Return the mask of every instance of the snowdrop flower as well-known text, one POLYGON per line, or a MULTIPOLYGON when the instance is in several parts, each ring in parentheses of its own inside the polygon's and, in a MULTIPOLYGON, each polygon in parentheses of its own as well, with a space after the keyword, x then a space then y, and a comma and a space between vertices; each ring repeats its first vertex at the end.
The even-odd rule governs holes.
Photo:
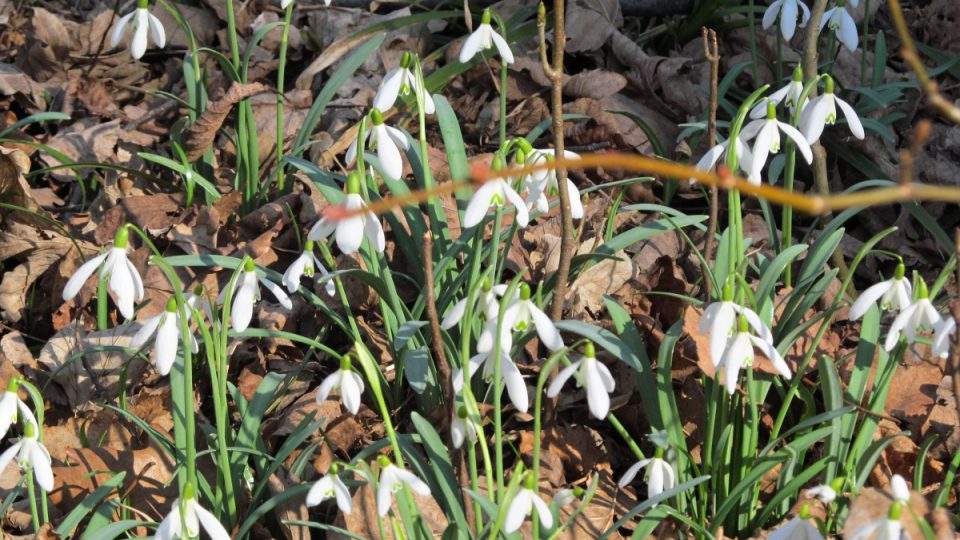
MULTIPOLYGON (((161 313, 146 320, 130 342, 130 348, 141 348, 152 336, 154 340, 154 354, 157 371, 162 376, 168 375, 175 361, 181 337, 180 312, 177 308, 176 297, 170 297, 165 308, 161 313)), ((184 296, 187 304, 186 317, 189 322, 190 316, 189 309, 194 308, 198 300, 197 295, 189 294, 184 296)), ((192 352, 196 354, 199 350, 197 341, 191 333, 190 338, 192 352)))
POLYGON ((378 110, 383 111, 390 109, 395 103, 398 97, 402 95, 409 95, 412 91, 417 96, 423 95, 425 114, 435 114, 435 104, 429 92, 425 92, 422 83, 413 73, 410 68, 413 57, 409 52, 405 52, 401 59, 400 66, 389 71, 384 77, 373 101, 373 107, 378 110))
MULTIPOLYGON (((285 9, 292 4, 293 4, 294 0, 281 0, 280 5, 281 9, 285 9)), ((331 5, 331 0, 323 0, 325 6, 328 7, 331 5)))
POLYGON ((764 340, 772 345, 773 334, 767 326, 753 310, 733 302, 733 286, 728 283, 723 288, 721 301, 712 303, 706 307, 700 320, 699 333, 709 335, 710 353, 714 366, 718 365, 727 347, 729 337, 733 334, 737 324, 737 315, 742 315, 753 330, 764 340))
MULTIPOLYGON (((371 122, 365 134, 370 148, 376 147, 377 155, 382 169, 386 176, 392 179, 399 179, 403 172, 403 162, 401 153, 399 148, 409 149, 409 142, 403 132, 398 129, 384 124, 381 111, 377 108, 372 108, 369 117, 371 122)), ((349 147, 345 157, 348 164, 352 164, 356 159, 358 152, 358 140, 355 140, 349 147)))
POLYGON ((780 30, 783 37, 787 41, 791 40, 795 32, 797 25, 798 8, 803 11, 799 25, 801 28, 806 26, 810 18, 810 10, 802 0, 776 0, 770 4, 765 12, 762 21, 762 26, 764 30, 769 28, 774 24, 779 14, 780 22, 780 30))
POLYGON ((845 0, 837 0, 835 7, 825 12, 822 17, 820 25, 820 31, 821 33, 826 25, 832 30, 837 38, 851 53, 856 51, 859 39, 857 26, 853 18, 845 7, 845 0))
POLYGON ((663 448, 658 448, 656 457, 644 459, 631 466, 624 474, 618 484, 622 488, 628 486, 635 478, 641 469, 646 469, 645 478, 647 485, 647 499, 655 497, 668 490, 672 489, 676 484, 676 475, 670 463, 662 458, 663 452, 663 448))
POLYGON ((792 377, 791 371, 782 357, 770 340, 752 334, 748 331, 749 325, 746 316, 740 315, 738 330, 728 341, 725 349, 718 363, 714 366, 718 374, 723 366, 724 376, 724 383, 728 393, 732 395, 736 388, 740 370, 744 367, 751 367, 755 358, 754 347, 760 349, 771 362, 776 371, 783 377, 788 379, 792 377))
POLYGON ((806 498, 816 498, 825 504, 831 504, 837 497, 837 491, 830 485, 818 485, 806 491, 806 498))
POLYGON ((477 432, 478 432, 476 423, 470 416, 465 406, 458 407, 457 413, 451 423, 451 437, 455 448, 461 448, 465 440, 472 444, 476 442, 478 438, 477 432))
POLYGON ((553 525, 553 518, 549 508, 535 489, 534 477, 528 473, 526 480, 526 485, 518 491, 510 501, 503 527, 504 533, 512 533, 518 530, 527 516, 531 516, 535 510, 540 523, 545 529, 551 529, 553 525))
POLYGON ((748 166, 749 171, 748 182, 759 186, 762 170, 770 153, 778 153, 781 145, 781 131, 792 139, 808 164, 812 162, 812 150, 800 131, 788 124, 777 120, 774 103, 767 102, 767 114, 766 119, 755 120, 746 125, 741 132, 742 136, 748 140, 756 136, 752 150, 752 158, 748 166))
POLYGON ((559 507, 563 507, 573 503, 583 494, 583 489, 578 487, 576 488, 565 488, 557 491, 553 497, 553 502, 559 507))
MULTIPOLYGON (((760 119, 764 118, 767 112, 767 102, 771 102, 777 105, 784 101, 792 116, 798 107, 798 103, 804 89, 802 68, 798 64, 794 71, 790 82, 769 96, 760 101, 750 112, 750 118, 755 119, 760 119)), ((804 98, 803 103, 799 108, 803 111, 808 103, 808 99, 804 98)))
POLYGON ((890 478, 891 492, 895 501, 897 501, 904 505, 909 504, 910 499, 911 497, 910 490, 904 478, 900 474, 895 474, 890 478))
POLYGON ((5 470, 9 463, 16 457, 19 467, 24 470, 28 468, 33 470, 38 485, 47 493, 52 492, 54 487, 54 479, 52 471, 52 462, 49 452, 37 438, 38 427, 35 423, 27 422, 24 426, 24 436, 0 455, 0 471, 5 470))
POLYGON ((335 290, 335 285, 332 279, 328 279, 329 273, 322 263, 316 258, 313 252, 314 241, 308 239, 301 254, 288 268, 285 272, 282 279, 282 283, 290 293, 294 293, 300 286, 300 280, 303 275, 312 278, 316 269, 320 271, 321 275, 326 278, 325 289, 326 293, 330 296, 334 296, 335 290))
POLYGON ((606 366, 595 358, 595 349, 593 343, 589 341, 585 345, 583 357, 560 371, 549 387, 546 394, 551 398, 556 397, 568 379, 576 373, 577 386, 586 389, 588 406, 595 419, 605 419, 609 411, 610 403, 609 394, 613 392, 615 387, 615 382, 610 372, 606 366))
POLYGON ((931 351, 931 353, 942 358, 947 358, 952 341, 952 337, 956 331, 956 320, 951 316, 945 316, 935 327, 935 336, 931 351))
POLYGON ((902 262, 897 265, 893 278, 873 285, 865 290, 852 305, 849 311, 848 320, 855 321, 862 317, 870 307, 879 299, 881 310, 894 310, 901 311, 910 305, 912 297, 912 286, 909 280, 905 278, 905 266, 902 262))
POLYGON ((346 486, 339 477, 339 465, 335 463, 331 465, 329 472, 314 484, 309 491, 306 498, 306 505, 310 507, 318 505, 324 501, 331 498, 335 498, 339 509, 345 514, 350 514, 352 511, 352 499, 346 486))
POLYGON ((824 535, 809 521, 809 513, 805 504, 802 508, 799 516, 792 519, 782 526, 773 531, 767 538, 767 540, 824 540, 824 535))
POLYGON ((800 123, 800 128, 807 142, 812 144, 819 139, 825 126, 835 124, 837 117, 836 107, 839 106, 847 122, 852 134, 857 138, 862 140, 865 136, 864 128, 855 110, 845 101, 836 96, 834 92, 834 81, 832 77, 826 76, 825 93, 813 99, 801 114, 800 123))
MULTIPOLYGON (((470 200, 464 213, 463 228, 469 228, 477 225, 482 222, 489 208, 496 206, 503 206, 507 200, 513 204, 516 210, 516 221, 520 227, 526 227, 529 221, 529 215, 526 203, 515 189, 511 186, 509 180, 497 177, 486 181, 476 190, 470 200)), ((503 168, 503 162, 501 156, 496 156, 492 164, 494 171, 503 168)))
POLYGON ((378 459, 381 468, 377 492, 377 508, 380 517, 384 517, 390 510, 393 494, 400 490, 404 483, 417 493, 426 496, 431 494, 429 486, 415 475, 407 470, 392 464, 386 456, 381 455, 378 459))
POLYGON ((18 413, 23 415, 26 424, 31 424, 37 427, 37 421, 29 407, 19 398, 18 393, 20 382, 19 378, 13 378, 9 382, 6 390, 0 400, 0 439, 5 437, 11 425, 16 422, 18 413))
MULTIPOLYGON (((474 307, 475 311, 479 306, 479 313, 484 315, 487 320, 492 320, 497 318, 499 311, 500 303, 498 297, 502 296, 506 291, 509 286, 502 284, 491 287, 489 279, 485 279, 480 292, 474 299, 474 307)), ((469 296, 458 301, 445 316, 441 323, 441 328, 445 330, 452 328, 460 322, 465 314, 469 296)))
MULTIPOLYGON (((513 300, 504 313, 503 329, 505 335, 511 330, 524 332, 534 326, 540 339, 549 350, 556 351, 564 346, 563 341, 558 329, 546 314, 538 308, 531 298, 530 286, 524 283, 519 286, 519 296, 513 300)), ((478 339, 477 350, 483 352, 490 350, 493 346, 493 330, 483 333, 478 339)), ((501 336, 501 342, 509 341, 508 336, 501 336)), ((491 320, 490 328, 495 329, 495 320, 491 320)))
POLYGON ((383 252, 386 246, 384 232, 379 220, 373 212, 361 210, 367 206, 360 193, 361 176, 356 170, 347 175, 347 194, 342 205, 343 210, 351 215, 341 219, 334 219, 328 216, 322 217, 311 229, 308 234, 308 240, 316 241, 324 239, 334 233, 336 242, 342 253, 350 255, 358 251, 365 236, 376 251, 383 252))
POLYGON ((927 286, 921 277, 918 281, 916 299, 899 313, 890 326, 884 346, 885 351, 891 351, 897 344, 901 337, 906 337, 908 344, 916 341, 917 334, 933 330, 942 318, 929 300, 927 286))
POLYGON ((197 502, 193 485, 188 483, 184 490, 184 499, 176 499, 171 506, 171 510, 162 521, 156 530, 155 537, 158 540, 190 539, 199 537, 201 525, 212 540, 230 540, 230 535, 216 517, 197 502))
POLYGON ((911 538, 904 530, 900 520, 902 513, 902 509, 903 503, 898 500, 894 500, 889 509, 886 517, 874 521, 867 524, 849 536, 850 540, 865 540, 871 537, 875 540, 903 540, 911 538))
POLYGON ((491 14, 489 8, 483 12, 481 23, 473 33, 467 38, 462 47, 459 54, 459 62, 465 63, 471 60, 477 53, 491 48, 495 46, 504 62, 511 65, 514 61, 514 56, 505 39, 491 27, 491 14))
MULTIPOLYGON (((727 151, 731 141, 729 139, 714 146, 706 152, 694 166, 695 169, 708 172, 712 170, 719 160, 727 155, 727 151)), ((733 145, 736 154, 738 169, 746 172, 745 165, 752 161, 752 154, 742 131, 741 134, 733 145)), ((688 179, 689 184, 694 184, 694 179, 688 179)))
MULTIPOLYGON (((526 201, 529 209, 535 207, 541 212, 547 212, 549 207, 548 195, 558 194, 558 181, 555 169, 548 169, 531 173, 527 181, 528 195, 526 201)), ((566 180, 572 219, 582 219, 584 210, 580 192, 576 185, 568 177, 566 180)), ((521 161, 532 166, 554 160, 555 153, 553 149, 546 149, 540 150, 529 148, 521 161)), ((576 160, 580 158, 579 154, 569 151, 564 151, 564 160, 576 160)), ((520 139, 522 146, 529 146, 525 139, 520 139)))
POLYGON ((337 371, 327 377, 317 389, 316 396, 317 404, 326 401, 330 393, 339 388, 341 404, 354 415, 358 413, 365 385, 362 378, 356 373, 351 370, 351 361, 349 355, 341 357, 340 367, 337 371))
POLYGON ((72 300, 79 292, 83 285, 92 274, 99 268, 99 274, 106 282, 108 290, 113 296, 119 311, 125 319, 132 319, 134 315, 134 302, 141 301, 144 297, 143 283, 137 270, 127 258, 126 249, 129 238, 127 225, 119 227, 115 235, 113 246, 105 252, 89 260, 79 267, 68 281, 63 290, 63 297, 64 301, 72 300))
MULTIPOLYGON (((245 260, 243 268, 240 274, 234 282, 233 288, 230 292, 233 296, 231 307, 231 323, 237 332, 242 332, 248 328, 252 318, 254 303, 260 299, 260 283, 269 290, 286 310, 292 309, 293 305, 290 299, 280 286, 265 278, 259 277, 255 270, 254 262, 249 258, 245 260)), ((226 287, 220 294, 217 300, 218 304, 224 304, 228 290, 226 287)))
MULTIPOLYGON (((529 407, 529 401, 527 389, 522 375, 516 365, 505 352, 510 349, 510 340, 508 336, 506 341, 502 341, 499 361, 500 365, 501 377, 507 389, 509 398, 519 412, 526 413, 529 407)), ((487 380, 492 380, 495 368, 493 350, 487 350, 472 357, 468 360, 467 375, 471 379, 478 369, 483 366, 483 377, 487 380)), ((464 376, 462 368, 458 368, 453 375, 453 386, 455 391, 459 393, 462 389, 464 384, 464 376)))
POLYGON ((133 36, 131 43, 131 56, 135 59, 140 59, 145 53, 147 46, 148 31, 153 42, 159 48, 163 48, 166 40, 164 29, 159 19, 148 11, 148 2, 144 0, 138 0, 136 9, 118 20, 111 34, 111 47, 116 47, 122 38, 128 26, 132 26, 133 36))

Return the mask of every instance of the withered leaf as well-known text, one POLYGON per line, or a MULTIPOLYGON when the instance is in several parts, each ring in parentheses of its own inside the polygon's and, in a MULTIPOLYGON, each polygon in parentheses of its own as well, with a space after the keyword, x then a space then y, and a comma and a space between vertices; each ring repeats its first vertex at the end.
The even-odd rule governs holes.
POLYGON ((187 159, 193 161, 201 157, 206 150, 211 147, 222 124, 234 105, 243 99, 268 90, 267 86, 261 83, 242 83, 234 82, 223 96, 218 100, 209 102, 208 107, 192 126, 187 130, 185 148, 187 159))

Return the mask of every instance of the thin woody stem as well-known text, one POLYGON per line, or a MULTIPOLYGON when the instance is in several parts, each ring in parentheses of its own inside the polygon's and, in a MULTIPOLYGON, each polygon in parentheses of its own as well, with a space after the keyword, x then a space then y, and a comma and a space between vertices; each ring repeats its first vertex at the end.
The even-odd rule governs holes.
MULTIPOLYGON (((719 63, 720 57, 716 32, 711 29, 703 28, 704 52, 706 58, 710 64, 710 94, 708 124, 708 147, 713 148, 717 143, 717 122, 719 63)), ((710 187, 710 203, 709 218, 703 257, 706 265, 711 263, 718 223, 719 203, 719 189, 715 185, 710 187)), ((712 295, 712 280, 704 279, 706 295, 709 299, 712 295)))

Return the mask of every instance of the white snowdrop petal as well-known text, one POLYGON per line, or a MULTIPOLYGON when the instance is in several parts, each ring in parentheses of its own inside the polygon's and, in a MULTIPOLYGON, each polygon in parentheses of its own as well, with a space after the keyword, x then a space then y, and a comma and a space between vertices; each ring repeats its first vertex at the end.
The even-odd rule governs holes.
POLYGON ((553 528, 553 523, 552 514, 546 503, 538 496, 534 495, 531 499, 532 504, 536 511, 541 524, 543 528, 548 530, 553 528))
POLYGON ((403 82, 403 77, 404 73, 402 68, 396 68, 389 71, 383 79, 377 93, 374 98, 372 106, 381 111, 386 111, 394 105, 399 95, 403 82))
POLYGON ((893 286, 892 280, 887 280, 871 286, 860 294, 856 301, 852 305, 849 311, 849 320, 854 321, 860 319, 872 305, 889 291, 893 286))
POLYGON ((211 540, 231 540, 230 535, 216 517, 193 500, 191 500, 187 503, 190 504, 195 512, 198 519, 211 540))
POLYGON ((584 360, 579 360, 560 370, 548 388, 546 393, 547 397, 553 398, 559 395, 560 391, 569 378, 577 371, 584 360))
POLYGON ((104 262, 109 252, 106 252, 87 261, 77 269, 68 281, 63 290, 62 296, 65 302, 71 300, 75 297, 87 280, 104 262))
POLYGON ((861 140, 865 138, 865 131, 859 117, 853 108, 845 101, 836 97, 835 102, 840 108, 844 116, 847 121, 852 134, 857 138, 861 140))
POLYGON ((514 63, 514 56, 509 46, 504 38, 500 34, 495 31, 491 31, 490 37, 491 37, 502 59, 508 64, 514 63))
POLYGON ((180 330, 178 326, 178 319, 175 314, 167 313, 163 322, 159 325, 155 342, 156 368, 159 374, 163 376, 168 375, 176 359, 180 330))
POLYGON ((531 498, 534 496, 530 490, 523 488, 517 492, 510 504, 504 523, 504 531, 508 533, 514 532, 518 530, 529 513, 532 505, 531 498))
POLYGON ((164 27, 157 17, 148 13, 148 17, 151 34, 151 38, 158 48, 164 48, 166 41, 166 36, 164 27))

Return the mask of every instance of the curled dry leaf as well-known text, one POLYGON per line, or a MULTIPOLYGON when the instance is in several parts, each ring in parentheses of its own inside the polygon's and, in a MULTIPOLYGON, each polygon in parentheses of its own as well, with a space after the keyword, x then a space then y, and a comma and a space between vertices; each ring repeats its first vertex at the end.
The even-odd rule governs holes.
POLYGON ((194 161, 203 155, 206 150, 211 147, 222 124, 234 105, 242 100, 254 95, 268 90, 267 86, 261 83, 242 83, 234 82, 220 99, 210 102, 207 108, 194 124, 188 128, 186 135, 185 150, 188 161, 194 161))
POLYGON ((140 380, 149 367, 148 363, 140 358, 133 358, 124 349, 128 347, 133 336, 140 327, 136 324, 119 326, 108 330, 85 333, 79 321, 74 321, 54 335, 44 346, 37 360, 50 371, 52 380, 64 389, 70 406, 75 407, 92 399, 111 400, 118 395, 121 372, 126 367, 126 376, 128 381, 140 380))

